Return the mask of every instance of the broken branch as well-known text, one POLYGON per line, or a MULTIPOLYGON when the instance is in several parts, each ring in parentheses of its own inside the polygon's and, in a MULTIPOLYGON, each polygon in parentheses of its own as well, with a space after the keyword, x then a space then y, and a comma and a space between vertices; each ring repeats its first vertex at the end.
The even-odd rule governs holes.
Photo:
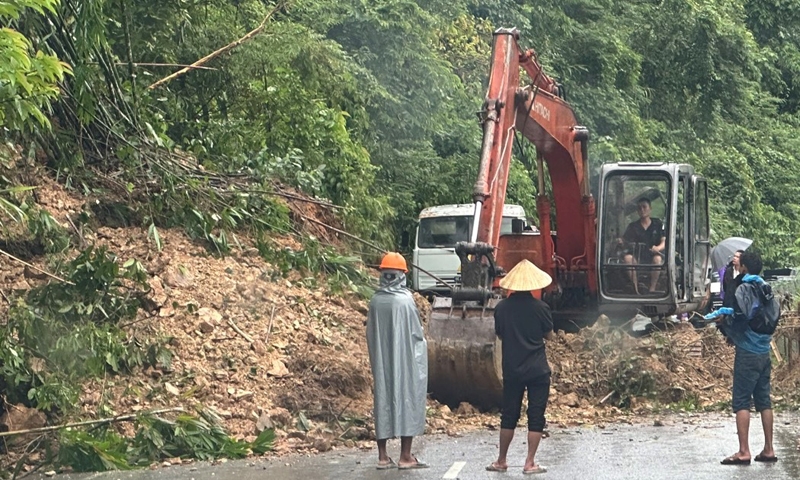
POLYGON ((70 423, 45 427, 14 431, 0 432, 0 437, 12 436, 25 434, 49 432, 66 428, 112 423, 133 420, 142 415, 153 415, 172 412, 184 412, 184 407, 175 407, 171 408, 155 410, 133 414, 124 415, 108 418, 70 423))
POLYGON ((258 27, 248 33, 244 36, 233 42, 220 48, 206 56, 168 76, 163 78, 152 84, 147 88, 151 90, 172 80, 200 66, 222 54, 236 47, 258 35, 265 27, 268 21, 274 13, 285 6, 285 2, 280 2, 269 12, 258 27))
POLYGON ((247 334, 240 329, 232 319, 229 319, 228 322, 231 327, 240 335, 250 343, 253 343, 253 339, 247 334))
POLYGON ((39 268, 4 251, 5 250, 0 249, 0 253, 15 261, 16 261, 45 275, 59 281, 70 285, 74 285, 74 283, 57 276, 39 268))

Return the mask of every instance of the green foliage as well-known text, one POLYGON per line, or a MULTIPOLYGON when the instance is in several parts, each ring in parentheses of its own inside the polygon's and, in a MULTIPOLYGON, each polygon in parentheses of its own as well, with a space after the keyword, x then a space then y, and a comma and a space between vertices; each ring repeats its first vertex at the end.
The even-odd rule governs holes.
MULTIPOLYGON (((49 127, 50 123, 45 112, 49 108, 50 102, 59 96, 58 84, 71 70, 69 66, 54 56, 34 49, 30 39, 13 28, 0 28, 0 127, 5 127, 12 131, 17 130, 32 129, 37 126, 49 127)), ((25 9, 30 9, 42 15, 47 11, 54 12, 59 0, 12 0, 0 3, 0 20, 3 24, 19 20, 25 9)))
POLYGON ((334 248, 322 245, 315 237, 307 237, 303 243, 303 248, 299 250, 279 246, 267 239, 260 239, 257 244, 261 256, 277 268, 273 273, 273 277, 286 277, 291 271, 299 271, 305 274, 315 274, 324 276, 330 289, 334 293, 354 293, 364 298, 369 297, 372 292, 370 275, 365 271, 360 257, 343 255, 334 248))
POLYGON ((136 338, 128 338, 119 326, 122 321, 132 319, 140 305, 134 286, 144 286, 145 271, 138 262, 131 260, 120 266, 105 250, 89 248, 80 254, 65 267, 66 282, 54 282, 30 290, 24 299, 19 299, 10 309, 6 328, 0 330, 0 382, 10 401, 21 401, 32 404, 43 410, 51 409, 70 410, 76 403, 80 390, 81 378, 102 376, 107 372, 119 373, 138 366, 151 365, 169 365, 171 355, 161 341, 141 344, 136 338))
POLYGON ((654 398, 656 394, 656 380, 652 373, 643 367, 642 358, 635 356, 629 356, 621 359, 609 381, 609 388, 614 391, 618 406, 625 408, 630 407, 632 399, 639 397, 654 398))
POLYGON ((58 466, 67 466, 78 472, 117 470, 123 470, 150 465, 154 461, 173 458, 197 458, 203 460, 211 460, 219 458, 243 458, 251 452, 260 455, 271 450, 275 437, 273 430, 266 429, 252 442, 236 440, 228 436, 222 427, 219 417, 210 410, 201 410, 196 414, 180 414, 172 421, 152 415, 141 415, 136 419, 137 431, 133 438, 124 438, 106 426, 92 432, 65 430, 61 432, 58 466))

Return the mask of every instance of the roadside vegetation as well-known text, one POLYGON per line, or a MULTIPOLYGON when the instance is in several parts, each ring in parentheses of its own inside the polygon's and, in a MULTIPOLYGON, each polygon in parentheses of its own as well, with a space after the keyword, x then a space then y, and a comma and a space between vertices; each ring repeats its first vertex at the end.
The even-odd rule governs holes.
MULTIPOLYGON (((592 134, 589 152, 593 173, 606 161, 689 162, 710 180, 713 240, 735 235, 753 238, 769 267, 800 264, 800 58, 800 5, 773 0, 627 2, 621 0, 457 1, 363 0, 196 1, 10 0, 0 4, 0 9, 0 158, 0 248, 6 261, 25 264, 25 275, 44 281, 29 289, 1 289, 4 319, 0 327, 0 413, 13 403, 46 413, 49 425, 79 420, 76 407, 84 381, 171 367, 171 338, 133 336, 128 328, 149 305, 152 288, 142 258, 124 258, 94 241, 99 225, 140 228, 154 252, 163 250, 165 230, 181 229, 215 258, 246 250, 249 241, 273 268, 272 281, 301 272, 305 286, 325 285, 332 295, 368 298, 373 284, 364 266, 374 263, 382 249, 393 249, 424 206, 469 201, 481 140, 475 117, 483 99, 492 33, 498 27, 518 27, 523 44, 535 48, 547 71, 565 85, 569 100, 592 134), (91 201, 63 224, 40 205, 37 190, 45 178, 91 201), (293 237, 291 249, 275 237, 293 237), (45 269, 28 263, 43 257, 45 269)), ((194 410, 131 417, 133 435, 124 436, 108 422, 40 437, 21 448, 27 455, 60 445, 45 461, 79 470, 127 468, 176 457, 239 457, 268 450, 273 440, 269 427, 249 442, 228 437, 213 412, 198 404, 194 410)), ((636 398, 662 395, 637 356, 622 358, 606 386, 618 408, 629 408, 636 398)), ((536 177, 529 149, 517 149, 511 170, 508 199, 534 212, 536 177)), ((700 405, 695 393, 673 392, 678 409, 700 405)), ((24 473, 22 457, 11 475, 24 473)), ((97 412, 111 419, 119 412, 97 412)))

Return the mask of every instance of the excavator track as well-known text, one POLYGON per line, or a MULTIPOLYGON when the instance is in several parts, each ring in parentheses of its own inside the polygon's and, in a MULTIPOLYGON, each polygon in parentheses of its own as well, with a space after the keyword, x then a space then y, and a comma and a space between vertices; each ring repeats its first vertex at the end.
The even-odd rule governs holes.
POLYGON ((452 299, 439 297, 434 299, 427 329, 429 368, 429 391, 432 397, 445 404, 456 406, 461 402, 467 402, 481 409, 486 410, 499 407, 502 401, 502 356, 501 343, 495 334, 493 312, 499 299, 490 299, 485 306, 475 305, 453 305, 452 299))

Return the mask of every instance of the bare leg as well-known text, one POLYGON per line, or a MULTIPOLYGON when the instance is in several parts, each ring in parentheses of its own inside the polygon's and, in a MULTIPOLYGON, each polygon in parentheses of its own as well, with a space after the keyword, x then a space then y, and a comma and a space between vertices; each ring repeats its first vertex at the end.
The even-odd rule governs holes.
POLYGON ((403 436, 405 437, 401 437, 401 454, 398 463, 399 466, 407 465, 411 465, 416 463, 416 459, 412 456, 411 451, 413 437, 407 436, 409 437, 403 436))
MULTIPOLYGON (((632 267, 628 269, 629 271, 630 278, 634 288, 634 290, 637 294, 639 293, 638 288, 638 281, 636 269, 632 267)), ((623 261, 627 264, 632 265, 636 264, 633 255, 629 254, 626 254, 623 258, 623 261)))
POLYGON ((498 459, 494 462, 494 466, 500 468, 508 468, 507 459, 507 455, 510 444, 514 436, 514 429, 500 429, 500 438, 498 459))
POLYGON ((535 462, 534 458, 541 440, 543 434, 541 432, 537 432, 529 431, 527 436, 528 442, 528 451, 527 456, 525 461, 524 470, 531 470, 537 468, 538 466, 535 462))
POLYGON ((743 409, 736 412, 736 418, 737 434, 739 442, 739 450, 732 456, 740 459, 747 460, 751 458, 751 454, 749 448, 749 435, 750 413, 749 409, 743 409))
MULTIPOLYGON (((655 291, 661 272, 660 268, 652 272, 651 277, 650 286, 649 290, 651 293, 655 291)), ((652 261, 653 265, 661 266, 663 263, 663 257, 659 255, 654 255, 652 261)))
POLYGON ((387 453, 387 439, 377 439, 378 452, 379 456, 378 465, 381 466, 390 464, 392 460, 387 453))
POLYGON ((766 409, 761 412, 761 418, 763 430, 764 432, 765 442, 763 450, 761 451, 761 455, 765 457, 773 457, 775 454, 773 444, 773 409, 766 409))

